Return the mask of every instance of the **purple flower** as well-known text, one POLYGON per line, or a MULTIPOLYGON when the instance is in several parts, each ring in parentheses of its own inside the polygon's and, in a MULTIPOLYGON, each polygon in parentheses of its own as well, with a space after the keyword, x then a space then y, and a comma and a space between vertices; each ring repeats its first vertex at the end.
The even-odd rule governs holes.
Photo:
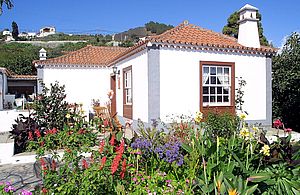
POLYGON ((20 194, 21 195, 32 195, 32 192, 26 190, 22 190, 20 194))
POLYGON ((9 192, 14 192, 15 190, 15 188, 10 185, 7 185, 4 189, 4 191, 8 193, 9 192))

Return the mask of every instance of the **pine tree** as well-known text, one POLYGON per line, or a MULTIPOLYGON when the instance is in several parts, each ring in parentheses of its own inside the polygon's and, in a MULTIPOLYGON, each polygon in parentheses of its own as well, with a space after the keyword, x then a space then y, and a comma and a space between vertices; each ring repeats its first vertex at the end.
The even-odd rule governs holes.
MULTIPOLYGON (((222 34, 228 35, 233 37, 238 38, 238 30, 239 26, 238 23, 239 17, 239 13, 237 12, 233 12, 235 13, 231 14, 227 20, 227 25, 224 26, 222 32, 224 33, 222 34)), ((263 29, 261 21, 262 17, 260 13, 258 11, 257 13, 257 18, 259 19, 258 26, 260 42, 260 44, 265 46, 269 46, 269 44, 266 38, 263 34, 263 29)))
POLYGON ((12 23, 12 35, 15 40, 19 39, 18 38, 19 32, 17 23, 14 21, 12 23))

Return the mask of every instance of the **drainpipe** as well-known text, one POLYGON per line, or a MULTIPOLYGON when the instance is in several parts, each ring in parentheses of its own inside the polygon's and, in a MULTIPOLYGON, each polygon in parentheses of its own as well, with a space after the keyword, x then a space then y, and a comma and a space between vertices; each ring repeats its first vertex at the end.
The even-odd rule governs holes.
POLYGON ((1 86, 2 90, 0 92, 1 98, 2 100, 0 106, 0 110, 3 110, 4 98, 4 75, 2 71, 0 71, 0 73, 2 80, 2 88, 1 86))

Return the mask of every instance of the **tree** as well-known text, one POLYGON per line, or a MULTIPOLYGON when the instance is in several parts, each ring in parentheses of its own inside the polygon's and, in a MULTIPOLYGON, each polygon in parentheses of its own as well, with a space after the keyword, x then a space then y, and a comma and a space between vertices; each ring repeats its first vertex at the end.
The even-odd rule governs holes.
POLYGON ((3 8, 3 4, 5 4, 9 10, 10 9, 14 6, 13 5, 11 0, 0 0, 0 15, 1 15, 3 11, 2 6, 3 8))
POLYGON ((299 119, 300 107, 300 33, 293 33, 288 37, 284 46, 281 53, 273 58, 273 103, 273 118, 281 118, 285 122, 285 126, 293 129, 300 132, 300 123, 299 119))
POLYGON ((19 32, 17 23, 14 21, 12 23, 12 35, 15 40, 19 39, 18 38, 19 32))
MULTIPOLYGON (((239 13, 237 12, 233 12, 235 13, 231 14, 227 20, 227 25, 224 26, 222 32, 224 33, 222 34, 228 35, 233 37, 238 38, 238 30, 239 26, 238 23, 239 17, 239 13)), ((257 14, 257 18, 259 19, 258 26, 259 36, 260 40, 260 44, 265 46, 269 46, 269 44, 266 38, 263 34, 263 29, 261 21, 262 17, 260 13, 258 11, 257 14)))
POLYGON ((161 23, 151 21, 145 24, 146 30, 152 32, 150 33, 161 34, 167 30, 168 30, 174 27, 175 26, 169 25, 168 25, 161 23))

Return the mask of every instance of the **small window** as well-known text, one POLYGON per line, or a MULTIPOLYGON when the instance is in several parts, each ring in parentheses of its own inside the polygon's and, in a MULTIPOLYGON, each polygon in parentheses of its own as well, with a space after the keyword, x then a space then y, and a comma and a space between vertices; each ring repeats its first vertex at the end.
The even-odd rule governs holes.
POLYGON ((203 86, 202 90, 203 100, 203 106, 230 106, 230 102, 231 72, 231 67, 218 65, 203 65, 202 70, 203 71, 202 78, 202 82, 203 86))
POLYGON ((129 71, 124 72, 124 86, 125 100, 125 104, 132 104, 132 84, 131 79, 132 73, 131 75, 131 70, 127 70, 129 71))

